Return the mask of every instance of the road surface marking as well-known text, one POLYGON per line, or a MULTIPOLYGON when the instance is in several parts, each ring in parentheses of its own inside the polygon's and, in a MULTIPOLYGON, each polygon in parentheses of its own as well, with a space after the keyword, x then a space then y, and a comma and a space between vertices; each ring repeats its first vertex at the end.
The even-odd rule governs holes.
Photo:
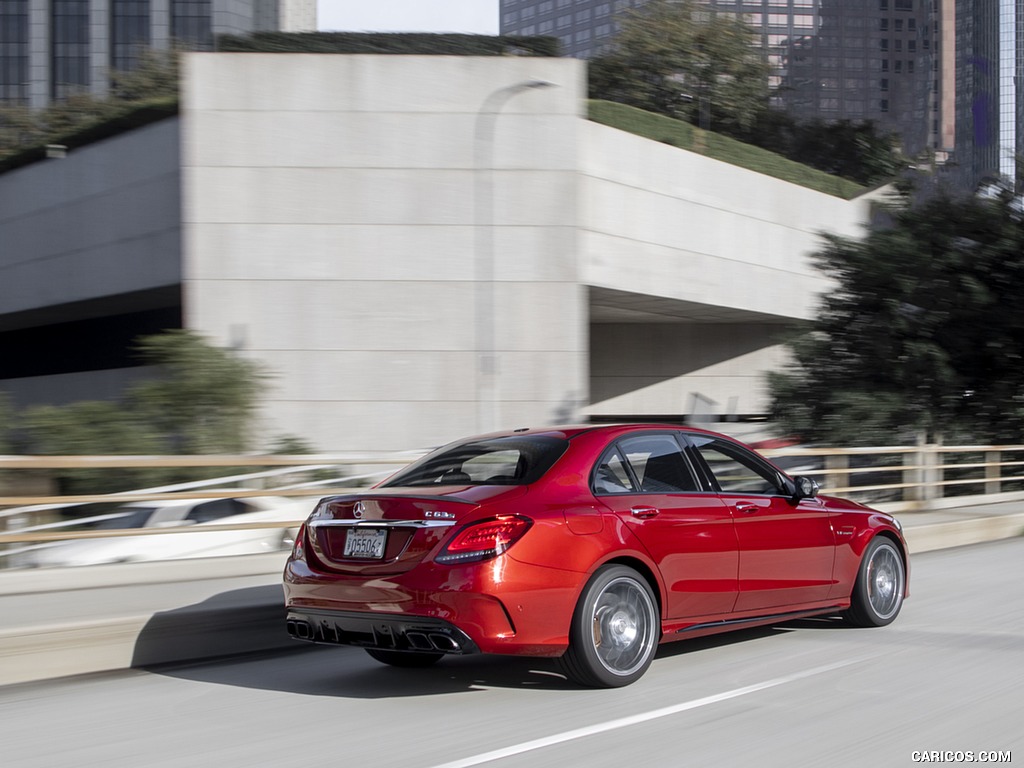
POLYGON ((467 768, 574 740, 642 723, 761 691, 866 661, 871 657, 864 657, 817 667, 766 681, 647 712, 575 729, 462 759, 437 765, 432 768, 467 768))

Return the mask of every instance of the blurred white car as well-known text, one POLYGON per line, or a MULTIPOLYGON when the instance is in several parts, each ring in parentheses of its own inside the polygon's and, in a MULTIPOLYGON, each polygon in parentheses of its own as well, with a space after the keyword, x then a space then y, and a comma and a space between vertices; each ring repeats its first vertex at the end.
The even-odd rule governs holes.
POLYGON ((19 557, 17 564, 37 567, 90 565, 106 563, 209 557, 279 551, 290 547, 299 524, 308 514, 316 500, 295 501, 273 497, 247 497, 242 498, 200 499, 159 502, 135 502, 121 507, 89 530, 184 528, 181 532, 154 535, 122 536, 64 541, 38 545, 19 557), (251 530, 203 531, 204 527, 228 524, 261 523, 282 521, 282 527, 259 528, 251 530))

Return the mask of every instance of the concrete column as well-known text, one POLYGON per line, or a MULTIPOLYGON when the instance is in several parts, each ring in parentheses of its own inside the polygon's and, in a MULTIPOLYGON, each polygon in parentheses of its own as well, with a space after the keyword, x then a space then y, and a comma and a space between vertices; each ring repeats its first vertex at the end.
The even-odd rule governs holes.
POLYGON ((99 98, 104 98, 109 94, 110 86, 111 40, 110 7, 110 0, 92 0, 90 6, 89 32, 90 80, 90 93, 99 98))
POLYGON ((51 65, 49 42, 51 19, 48 0, 29 0, 29 106, 35 109, 46 107, 50 100, 51 65))
POLYGON ((902 482, 909 485, 902 490, 902 497, 904 501, 918 502, 924 500, 923 485, 923 471, 921 467, 922 455, 919 451, 914 451, 903 454, 903 465, 909 468, 902 472, 902 482))
POLYGON ((171 23, 170 14, 170 0, 151 0, 150 7, 150 31, 151 47, 155 50, 165 50, 169 48, 171 23))
POLYGON ((852 475, 844 470, 849 469, 849 457, 844 454, 831 454, 825 457, 825 467, 826 471, 825 480, 825 487, 828 492, 832 492, 832 489, 848 487, 852 486, 852 475))
POLYGON ((938 484, 944 480, 943 455, 936 449, 942 447, 942 441, 940 437, 934 444, 921 444, 922 465, 924 466, 924 498, 926 502, 942 498, 944 494, 944 487, 938 484))

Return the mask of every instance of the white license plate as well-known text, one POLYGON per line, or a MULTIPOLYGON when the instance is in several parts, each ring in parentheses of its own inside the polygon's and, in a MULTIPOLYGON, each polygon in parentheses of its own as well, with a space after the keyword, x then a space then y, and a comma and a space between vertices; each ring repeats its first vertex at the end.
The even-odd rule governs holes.
POLYGON ((347 533, 344 550, 344 557, 372 559, 383 559, 387 533, 384 528, 350 528, 347 533))

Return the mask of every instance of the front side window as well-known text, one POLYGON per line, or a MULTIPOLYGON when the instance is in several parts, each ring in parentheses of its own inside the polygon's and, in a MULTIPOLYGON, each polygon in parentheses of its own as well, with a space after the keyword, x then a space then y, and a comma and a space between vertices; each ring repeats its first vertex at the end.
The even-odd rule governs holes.
POLYGON ((778 495, 784 492, 781 474, 758 461, 756 457, 748 454, 738 447, 724 441, 708 437, 694 436, 690 438, 695 448, 704 460, 723 493, 730 493, 764 495, 778 495))

